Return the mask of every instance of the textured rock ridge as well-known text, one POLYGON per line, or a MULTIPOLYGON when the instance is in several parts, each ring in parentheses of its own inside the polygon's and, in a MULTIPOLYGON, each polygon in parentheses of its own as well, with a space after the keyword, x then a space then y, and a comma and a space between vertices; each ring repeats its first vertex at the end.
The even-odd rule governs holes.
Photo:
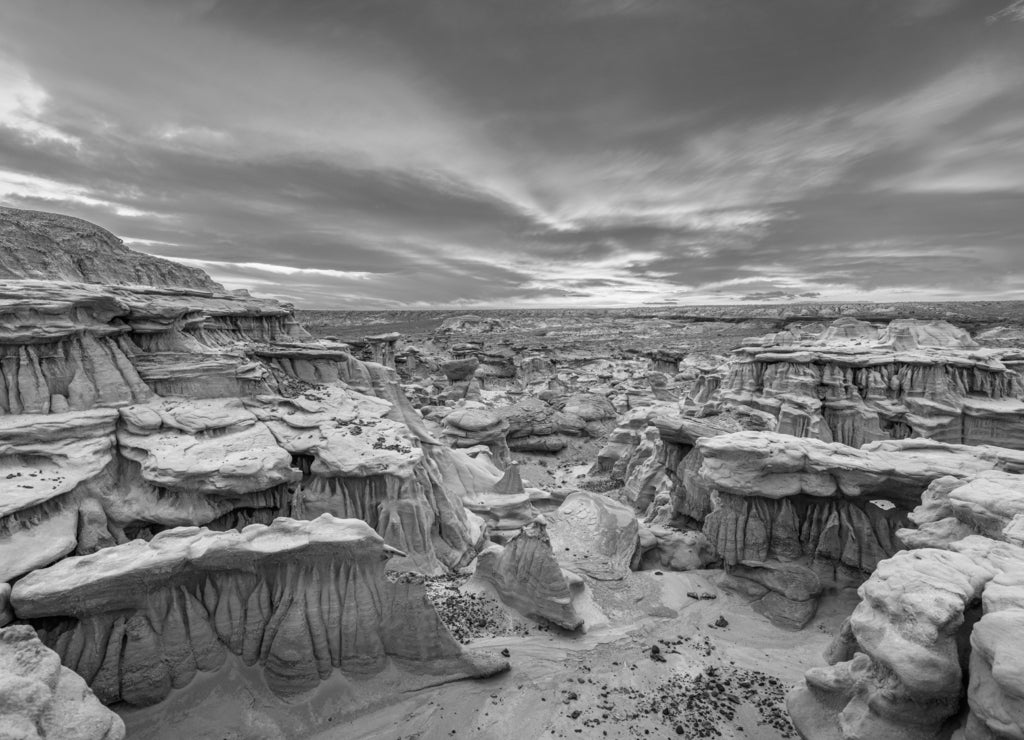
POLYGON ((15 584, 11 599, 16 616, 35 625, 45 643, 59 654, 63 663, 85 678, 102 701, 146 705, 161 701, 172 689, 186 686, 199 672, 219 670, 228 659, 262 667, 269 687, 284 697, 311 689, 337 669, 347 673, 370 674, 381 671, 389 659, 403 661, 416 670, 456 677, 487 675, 502 670, 506 663, 465 655, 435 614, 419 585, 389 583, 383 576, 384 560, 393 552, 365 522, 338 519, 326 514, 308 522, 280 518, 271 525, 251 525, 240 531, 218 532, 195 528, 179 528, 156 535, 150 542, 138 540, 83 556, 70 558, 26 576, 15 584))
POLYGON ((343 346, 306 341, 287 304, 190 290, 25 281, 0 284, 0 355, 0 441, 0 466, 8 470, 0 480, 0 553, 0 583, 75 551, 82 553, 175 526, 204 525, 220 529, 270 522, 277 516, 315 516, 324 512, 366 520, 407 556, 405 566, 433 573, 468 563, 477 542, 452 480, 463 461, 440 466, 422 448, 439 446, 400 389, 394 370, 354 359, 343 346))
POLYGON ((980 349, 967 333, 947 323, 899 319, 882 328, 846 317, 838 320, 820 335, 801 335, 786 331, 746 343, 724 376, 705 376, 690 395, 696 403, 713 402, 754 408, 777 417, 779 432, 860 446, 870 441, 918 436, 956 444, 994 444, 1019 449, 1024 448, 1024 389, 1019 374, 1001 361, 1003 350, 980 349))
POLYGON ((1024 637, 1024 549, 1016 541, 1015 517, 1024 498, 1024 476, 997 470, 961 479, 950 477, 936 479, 911 517, 921 528, 900 530, 897 537, 911 547, 882 562, 858 591, 862 599, 825 656, 831 666, 809 670, 804 687, 798 687, 789 697, 790 714, 804 738, 938 739, 960 725, 955 737, 967 740, 1020 737, 1024 731, 1024 675, 1019 668, 1019 648, 1024 637), (967 709, 966 720, 957 719, 967 709))
POLYGON ((548 517, 547 531, 552 547, 560 564, 567 569, 600 580, 620 580, 628 574, 639 544, 639 525, 632 509, 605 496, 589 492, 577 492, 568 496, 558 509, 548 517))
POLYGON ((61 665, 59 657, 40 642, 34 631, 28 625, 15 625, 0 630, 0 737, 22 740, 122 740, 125 736, 125 728, 121 719, 99 702, 78 674, 61 665))
POLYGON ((91 283, 167 286, 224 292, 223 288, 201 270, 127 249, 121 240, 106 230, 84 220, 60 214, 0 207, 0 279, 44 279, 91 283))
POLYGON ((902 546, 896 532, 908 524, 911 511, 920 504, 933 481, 949 476, 959 479, 994 469, 1013 476, 1024 470, 1021 452, 986 446, 948 445, 928 440, 881 441, 858 449, 837 444, 773 433, 740 432, 701 439, 696 444, 702 455, 701 478, 712 491, 713 511, 705 517, 703 533, 728 566, 744 561, 791 560, 804 557, 825 575, 830 568, 843 578, 856 580, 872 572, 880 561, 895 554, 902 546))

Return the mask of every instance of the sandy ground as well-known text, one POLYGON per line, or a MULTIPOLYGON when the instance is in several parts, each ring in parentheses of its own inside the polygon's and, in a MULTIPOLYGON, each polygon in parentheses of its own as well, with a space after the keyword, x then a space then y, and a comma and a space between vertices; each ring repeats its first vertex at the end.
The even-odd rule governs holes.
POLYGON ((315 740, 427 740, 435 738, 698 738, 709 737, 775 740, 795 737, 782 706, 785 692, 802 679, 805 669, 822 663, 821 653, 857 601, 855 591, 848 590, 824 599, 816 619, 801 632, 778 630, 739 599, 719 592, 714 586, 720 572, 663 573, 635 572, 625 582, 596 584, 591 598, 611 619, 583 636, 533 631, 528 635, 495 637, 473 640, 471 647, 509 651, 511 672, 485 681, 465 681, 405 693, 391 705, 347 719, 344 725, 314 734, 315 740), (686 592, 716 594, 716 599, 692 600, 686 592), (729 624, 725 627, 711 626, 721 615, 729 624), (655 644, 659 658, 651 657, 655 644))
POLYGON ((494 654, 507 650, 511 671, 490 679, 444 682, 446 677, 411 674, 392 667, 371 677, 348 676, 336 672, 313 692, 284 703, 268 692, 259 669, 242 667, 234 658, 220 673, 201 676, 156 707, 141 709, 119 708, 132 739, 188 740, 428 740, 436 738, 516 739, 593 738, 656 738, 781 740, 795 736, 784 710, 784 696, 809 667, 823 664, 821 653, 858 600, 851 588, 825 598, 814 621, 799 633, 775 628, 740 599, 715 588, 722 571, 681 572, 637 571, 621 582, 592 582, 577 604, 591 627, 585 635, 541 628, 494 603, 473 579, 447 597, 446 619, 474 622, 466 649, 494 654), (716 597, 693 599, 686 592, 716 597))

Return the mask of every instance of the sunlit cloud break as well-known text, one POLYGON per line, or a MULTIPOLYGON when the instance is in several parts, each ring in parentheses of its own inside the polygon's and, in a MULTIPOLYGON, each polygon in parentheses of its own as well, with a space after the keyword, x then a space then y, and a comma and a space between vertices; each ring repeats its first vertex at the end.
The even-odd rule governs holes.
POLYGON ((401 6, 256 0, 172 4, 148 0, 11 0, 0 28, 0 200, 11 206, 69 213, 99 223, 138 249, 205 269, 225 285, 314 307, 634 305, 640 303, 1021 297, 1024 255, 1024 3, 1005 0, 744 2, 523 2, 482 7, 477 0, 428 0, 401 6))

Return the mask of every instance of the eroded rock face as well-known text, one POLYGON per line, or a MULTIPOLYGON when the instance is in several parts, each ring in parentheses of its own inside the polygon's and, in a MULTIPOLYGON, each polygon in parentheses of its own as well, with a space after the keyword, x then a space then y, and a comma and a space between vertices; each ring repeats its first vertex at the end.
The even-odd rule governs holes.
POLYGON ((823 589, 820 580, 812 570, 796 563, 785 563, 774 561, 745 561, 729 569, 727 578, 720 585, 752 598, 753 608, 777 625, 789 629, 802 629, 814 616, 817 610, 817 598, 823 589))
POLYGON ((967 333, 947 323, 899 319, 882 328, 844 317, 818 335, 800 336, 788 331, 747 342, 723 379, 705 380, 691 394, 702 401, 714 398, 729 405, 746 406, 770 413, 777 418, 779 432, 837 442, 857 447, 871 441, 918 436, 956 444, 995 444, 1024 450, 1024 391, 1019 374, 1001 362, 1002 351, 980 349, 967 333), (714 382, 714 390, 702 387, 714 382))
POLYGON ((994 738, 1024 738, 1024 644, 1020 639, 1024 634, 1024 608, 1013 608, 985 615, 975 626, 971 634, 970 682, 968 688, 968 699, 970 710, 963 732, 963 740, 990 740, 994 738))
POLYGON ((884 441, 856 449, 833 443, 770 433, 743 432, 702 439, 696 445, 704 457, 699 476, 716 491, 714 511, 705 518, 704 532, 728 565, 745 560, 792 559, 802 555, 821 562, 844 566, 868 574, 879 561, 894 554, 901 547, 895 533, 908 522, 909 512, 917 506, 932 482, 950 475, 960 480, 983 471, 1000 470, 1012 475, 1022 469, 1020 452, 985 446, 948 445, 927 440, 884 441))
POLYGON ((377 673, 392 659, 411 662, 425 670, 455 678, 492 674, 508 664, 465 655, 443 626, 416 584, 392 584, 383 578, 383 562, 392 551, 366 523, 323 515, 312 521, 277 519, 271 526, 252 525, 240 531, 218 532, 195 528, 179 528, 84 556, 66 559, 49 568, 35 571, 16 583, 11 602, 18 617, 35 625, 45 643, 58 653, 63 663, 85 678, 101 701, 146 705, 161 701, 172 689, 185 686, 200 672, 217 670, 229 659, 262 667, 269 687, 283 697, 312 689, 335 669, 348 673, 377 673))
POLYGON ((568 496, 556 512, 548 517, 548 533, 552 549, 560 564, 569 570, 590 576, 598 580, 618 580, 624 578, 629 571, 639 541, 639 526, 632 509, 607 497, 592 492, 577 492, 568 496))
POLYGON ((897 537, 911 547, 882 562, 859 590, 861 601, 826 655, 830 667, 809 670, 805 686, 793 691, 788 702, 793 720, 804 737, 935 739, 950 731, 953 719, 966 707, 970 710, 959 737, 975 740, 1017 736, 1024 722, 1020 698, 1024 693, 1024 679, 1014 653, 1024 637, 1024 548, 1012 541, 1015 500, 1024 499, 1024 476, 989 471, 966 479, 940 478, 932 484, 913 518, 922 528, 900 530, 897 537), (965 669, 969 675, 965 697, 963 677, 965 669))
POLYGON ((948 475, 962 478, 981 471, 995 469, 1017 472, 1024 470, 1024 453, 999 447, 952 445, 920 439, 877 442, 860 448, 773 433, 739 432, 700 440, 698 444, 704 457, 700 475, 719 491, 739 495, 754 495, 777 499, 801 494, 821 498, 859 498, 877 496, 916 506, 924 489, 937 478, 948 475))
POLYGON ((11 586, 7 583, 0 583, 0 627, 5 626, 14 620, 14 615, 10 605, 11 586))
POLYGON ((960 553, 928 549, 902 552, 883 562, 860 590, 862 600, 849 619, 849 630, 843 648, 835 650, 832 667, 811 669, 806 676, 807 688, 795 691, 789 709, 797 725, 805 728, 836 723, 842 738, 937 738, 944 723, 960 708, 962 668, 957 643, 968 605, 979 598, 983 587, 994 574, 991 567, 960 553))
POLYGON ((307 342, 286 304, 180 288, 103 286, 39 281, 0 283, 0 411, 0 498, 0 580, 8 580, 74 552, 81 554, 175 526, 204 525, 220 529, 270 522, 277 516, 315 516, 323 512, 363 518, 407 554, 406 565, 432 573, 467 563, 475 551, 465 510, 443 478, 456 464, 440 472, 421 447, 439 445, 402 392, 394 370, 354 359, 343 344, 307 342))
POLYGON ((88 411, 43 415, 0 416, 0 573, 0 581, 6 581, 49 563, 76 550, 79 525, 78 509, 81 498, 97 493, 96 484, 103 479, 114 461, 117 412, 111 409, 93 409, 88 411))
POLYGON ((30 626, 18 625, 0 629, 0 736, 21 740, 120 740, 125 737, 125 728, 121 719, 101 704, 80 676, 62 665, 59 656, 42 644, 30 626))
POLYGON ((479 553, 475 575, 491 584, 504 602, 526 616, 548 621, 566 629, 574 630, 582 626, 583 621, 573 607, 570 580, 555 559, 543 520, 537 520, 525 527, 505 546, 492 544, 479 553))
POLYGON ((222 292, 224 288, 216 283, 202 270, 130 250, 113 234, 85 220, 59 214, 0 207, 0 279, 43 278, 75 282, 138 285, 159 285, 222 292))

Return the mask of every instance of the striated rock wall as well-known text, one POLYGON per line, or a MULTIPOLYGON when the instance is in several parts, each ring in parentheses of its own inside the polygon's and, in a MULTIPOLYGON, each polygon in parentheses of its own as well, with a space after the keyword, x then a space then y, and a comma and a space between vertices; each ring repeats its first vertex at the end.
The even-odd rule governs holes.
POLYGON ((261 667, 271 690, 284 697, 310 690, 336 670, 359 675, 379 673, 390 660, 404 661, 420 670, 455 677, 488 675, 508 667, 503 662, 466 655, 441 624, 419 585, 391 583, 384 579, 384 560, 394 552, 366 523, 323 515, 312 521, 279 519, 270 525, 252 525, 241 530, 219 533, 197 528, 179 528, 156 535, 150 542, 137 540, 85 556, 69 558, 16 582, 10 599, 16 616, 34 625, 45 643, 59 654, 62 662, 84 678, 102 701, 146 705, 161 701, 172 689, 187 686, 199 672, 219 671, 229 659, 261 667))
POLYGON ((858 446, 877 440, 924 437, 955 444, 992 444, 1024 450, 1024 386, 1018 373, 1000 360, 1007 351, 979 349, 967 333, 943 322, 926 322, 907 319, 895 320, 883 329, 852 319, 840 319, 818 336, 800 336, 786 331, 746 343, 724 376, 702 378, 690 397, 696 404, 715 403, 753 408, 776 416, 780 432, 858 446))
POLYGON ((740 432, 701 439, 696 443, 703 456, 700 478, 714 490, 714 509, 704 520, 704 533, 728 565, 746 560, 789 559, 805 556, 820 566, 849 569, 851 575, 872 573, 878 562, 894 554, 901 546, 895 532, 906 525, 911 511, 921 503, 931 483, 948 476, 959 479, 993 469, 1016 475, 1024 470, 1024 453, 995 447, 950 445, 924 440, 885 441, 857 449, 838 444, 774 433, 740 432))
POLYGON ((0 552, 11 553, 0 565, 0 583, 75 551, 82 553, 175 526, 204 525, 219 529, 271 522, 277 515, 314 516, 324 512, 363 518, 408 556, 401 565, 434 573, 469 562, 476 546, 464 508, 445 480, 453 465, 440 469, 422 449, 438 445, 402 392, 393 370, 354 359, 341 345, 306 342, 287 305, 244 297, 144 287, 108 287, 26 281, 0 284, 0 428, 0 491, 5 493, 0 514, 0 552))

